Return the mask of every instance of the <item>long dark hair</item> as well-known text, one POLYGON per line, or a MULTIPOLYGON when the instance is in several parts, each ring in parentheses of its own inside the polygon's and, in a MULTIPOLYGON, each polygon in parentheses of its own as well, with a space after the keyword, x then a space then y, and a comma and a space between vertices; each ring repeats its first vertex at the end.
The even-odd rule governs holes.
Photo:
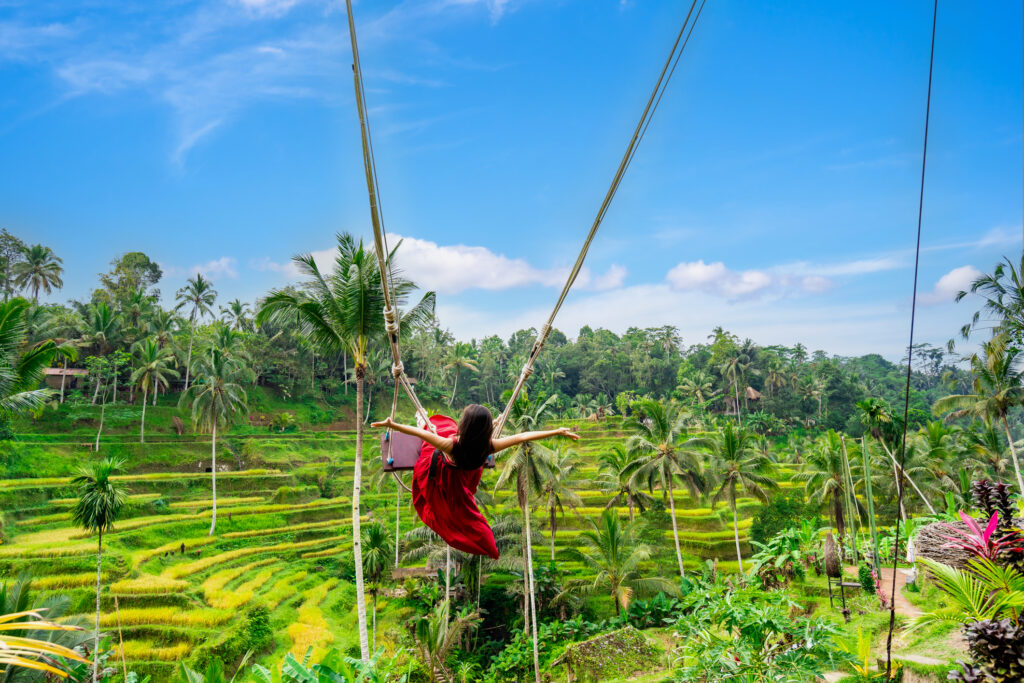
POLYGON ((491 452, 491 439, 493 427, 493 418, 489 410, 480 404, 471 404, 464 409, 457 428, 457 436, 452 451, 452 458, 460 469, 476 469, 482 467, 487 457, 491 452))

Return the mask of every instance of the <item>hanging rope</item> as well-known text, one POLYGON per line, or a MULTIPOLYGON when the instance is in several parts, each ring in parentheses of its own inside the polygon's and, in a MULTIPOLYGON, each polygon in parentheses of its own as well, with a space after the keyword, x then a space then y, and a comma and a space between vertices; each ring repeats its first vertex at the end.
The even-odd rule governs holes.
POLYGON ((607 213, 611 203, 662 98, 704 5, 703 0, 696 15, 693 14, 698 0, 693 0, 688 12, 629 143, 580 251, 550 315, 539 331, 526 361, 519 375, 509 400, 494 426, 494 435, 500 435, 516 400, 533 371, 533 367, 552 329, 554 321, 577 278, 582 268, 592 242, 607 213))
MULTIPOLYGON (((928 137, 930 117, 930 104, 932 88, 937 17, 938 0, 934 1, 924 130, 917 225, 909 340, 905 387, 905 399, 902 430, 899 473, 897 477, 898 509, 902 506, 904 495, 905 462, 912 366, 914 333, 919 267, 928 137)), ((896 579, 899 551, 900 516, 896 514, 893 566, 890 599, 890 614, 886 646, 886 680, 891 680, 892 655, 891 651, 895 622, 895 603, 896 579)))

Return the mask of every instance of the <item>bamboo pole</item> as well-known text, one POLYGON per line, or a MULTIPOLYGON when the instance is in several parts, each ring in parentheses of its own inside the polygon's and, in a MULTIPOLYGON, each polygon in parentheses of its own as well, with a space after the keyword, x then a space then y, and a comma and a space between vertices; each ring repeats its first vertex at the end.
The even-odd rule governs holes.
POLYGON ((845 440, 845 435, 841 435, 841 441, 843 464, 843 471, 845 495, 851 531, 850 535, 853 547, 853 558, 856 563, 859 563, 859 558, 857 544, 858 541, 856 529, 857 520, 856 501, 853 491, 853 483, 845 440))
POLYGON ((873 560, 876 576, 880 577, 879 560, 879 549, 872 489, 869 459, 866 438, 866 436, 862 438, 862 446, 866 497, 867 501, 869 522, 873 545, 874 553, 873 560))

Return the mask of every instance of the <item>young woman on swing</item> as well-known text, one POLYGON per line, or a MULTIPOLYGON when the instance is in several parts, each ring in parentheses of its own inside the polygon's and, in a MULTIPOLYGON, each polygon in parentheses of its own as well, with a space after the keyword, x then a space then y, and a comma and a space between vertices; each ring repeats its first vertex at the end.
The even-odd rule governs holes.
POLYGON ((481 478, 483 467, 490 455, 525 442, 560 436, 578 440, 579 436, 566 428, 525 432, 505 437, 492 437, 493 419, 489 409, 473 403, 465 408, 458 423, 449 417, 441 415, 430 416, 430 421, 436 429, 436 433, 428 429, 396 423, 390 418, 371 424, 376 428, 386 428, 417 437, 423 441, 419 457, 413 469, 412 497, 414 506, 423 522, 452 547, 465 552, 498 559, 499 555, 491 529, 477 507, 474 497, 481 478))

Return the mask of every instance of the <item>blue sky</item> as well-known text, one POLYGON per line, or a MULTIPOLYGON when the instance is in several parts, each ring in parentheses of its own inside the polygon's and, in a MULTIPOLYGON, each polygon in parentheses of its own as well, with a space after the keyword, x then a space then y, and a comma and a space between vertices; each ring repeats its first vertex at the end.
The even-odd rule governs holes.
MULTIPOLYGON (((836 353, 899 353, 906 343, 932 3, 708 1, 676 75, 595 243, 583 281, 567 303, 558 325, 572 336, 583 323, 621 331, 632 325, 675 324, 688 344, 700 341, 718 324, 762 343, 802 343, 836 353)), ((141 249, 163 265, 165 299, 196 270, 213 278, 222 300, 254 298, 295 278, 287 261, 297 252, 330 250, 336 230, 370 235, 343 5, 336 0, 176 0, 63 2, 0 0, 0 225, 29 241, 49 244, 66 261, 65 287, 54 299, 84 298, 116 254, 141 249)), ((438 290, 441 322, 464 338, 542 323, 601 199, 687 7, 678 2, 595 0, 360 0, 356 13, 387 228, 405 238, 403 267, 418 283, 438 290)), ((953 305, 951 294, 1006 255, 1019 256, 1022 246, 1022 9, 1020 3, 940 3, 923 244, 918 339, 942 344, 973 311, 968 302, 953 305)))

